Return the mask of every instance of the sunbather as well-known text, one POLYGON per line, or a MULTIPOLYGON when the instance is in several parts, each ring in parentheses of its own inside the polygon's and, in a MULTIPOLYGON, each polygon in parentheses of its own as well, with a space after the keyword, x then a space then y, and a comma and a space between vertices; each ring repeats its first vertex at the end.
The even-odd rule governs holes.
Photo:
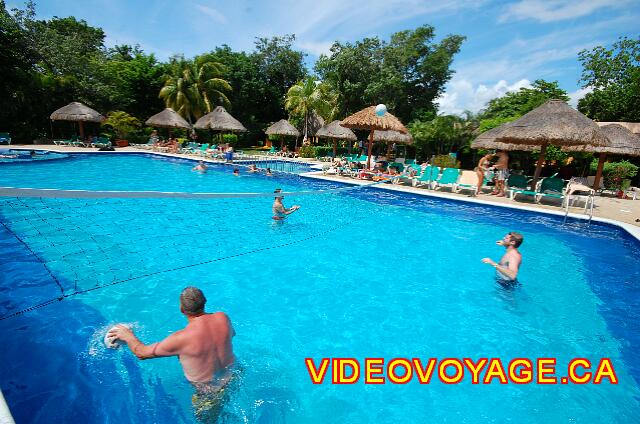
POLYGON ((481 191, 484 181, 487 170, 488 171, 490 164, 490 160, 493 155, 491 153, 487 153, 479 160, 477 168, 475 169, 478 179, 477 188, 475 194, 476 196, 481 193, 481 191))

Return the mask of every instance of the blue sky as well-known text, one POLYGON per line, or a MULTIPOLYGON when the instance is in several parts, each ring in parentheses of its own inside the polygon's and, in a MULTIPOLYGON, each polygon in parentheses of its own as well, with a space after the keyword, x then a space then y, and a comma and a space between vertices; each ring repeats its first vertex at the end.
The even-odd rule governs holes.
MULTIPOLYGON (((464 110, 478 111, 489 100, 510 90, 516 90, 539 78, 559 81, 561 87, 569 92, 573 103, 586 92, 577 85, 582 70, 576 53, 597 45, 609 45, 621 36, 637 37, 640 33, 640 0, 526 0, 504 1, 482 0, 369 0, 365 1, 345 0, 226 1, 218 0, 163 0, 151 2, 138 0, 58 0, 37 2, 37 13, 40 18, 75 16, 104 29, 108 44, 140 44, 144 50, 164 59, 175 53, 184 53, 188 58, 225 43, 237 50, 252 51, 254 38, 294 33, 297 38, 297 47, 308 54, 307 62, 312 65, 320 53, 327 52, 333 41, 354 41, 373 35, 387 40, 391 33, 425 24, 434 25, 438 39, 449 34, 460 34, 468 37, 452 65, 456 73, 439 101, 441 113, 460 113, 464 110)), ((23 6, 21 2, 8 0, 7 7, 23 6)))

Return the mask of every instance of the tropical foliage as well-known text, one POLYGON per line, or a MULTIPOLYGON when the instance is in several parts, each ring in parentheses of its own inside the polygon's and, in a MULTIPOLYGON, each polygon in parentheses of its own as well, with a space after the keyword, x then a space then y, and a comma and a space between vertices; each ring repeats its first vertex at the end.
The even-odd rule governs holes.
POLYGON ((583 67, 581 79, 584 88, 593 90, 580 100, 578 106, 581 111, 591 118, 603 121, 621 121, 636 122, 640 121, 640 37, 636 39, 621 38, 610 48, 598 46, 590 50, 584 50, 579 53, 579 59, 583 67))
POLYGON ((285 100, 285 108, 294 119, 297 118, 303 122, 303 132, 305 140, 308 134, 309 119, 310 115, 314 112, 325 120, 325 122, 329 122, 336 116, 337 110, 337 95, 328 84, 319 81, 312 77, 307 77, 306 79, 297 83, 290 88, 287 92, 285 100))
POLYGON ((229 100, 224 92, 232 91, 230 84, 222 78, 224 71, 224 66, 217 62, 208 60, 207 56, 202 56, 190 61, 180 57, 172 57, 169 67, 170 73, 164 76, 164 85, 160 91, 159 95, 165 102, 166 107, 172 108, 189 122, 193 122, 213 110, 216 105, 230 106, 229 100))
POLYGON ((322 80, 332 85, 339 94, 339 115, 344 116, 358 111, 373 104, 384 103, 398 117, 404 122, 408 122, 428 112, 435 113, 437 109, 434 101, 443 91, 445 85, 453 74, 451 64, 465 38, 458 35, 451 35, 435 43, 435 28, 426 24, 415 29, 394 33, 388 42, 375 37, 363 39, 352 44, 336 42, 331 48, 331 54, 321 56, 317 62, 315 70, 322 80))
POLYGON ((123 111, 114 111, 108 113, 107 118, 102 124, 104 126, 113 130, 119 139, 125 139, 129 133, 139 128, 141 125, 140 121, 136 118, 123 111))

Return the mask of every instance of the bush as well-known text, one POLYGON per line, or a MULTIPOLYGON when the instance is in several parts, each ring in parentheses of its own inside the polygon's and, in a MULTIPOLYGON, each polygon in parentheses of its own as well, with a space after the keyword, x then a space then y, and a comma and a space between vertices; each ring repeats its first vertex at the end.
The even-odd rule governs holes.
POLYGON ((441 168, 460 168, 460 161, 458 161, 453 157, 449 155, 438 155, 434 157, 432 165, 437 166, 441 168))
POLYGON ((305 158, 314 158, 316 157, 315 150, 314 146, 308 145, 306 145, 301 147, 299 153, 300 157, 305 158))
POLYGON ((233 146, 234 146, 237 144, 238 140, 238 136, 235 134, 224 134, 222 137, 224 143, 227 143, 233 146))
MULTIPOLYGON (((629 180, 637 175, 639 167, 628 161, 624 160, 618 162, 605 162, 602 173, 605 187, 618 190, 623 190, 627 184, 624 180, 629 180)), ((590 167, 593 173, 597 170, 598 159, 596 158, 591 163, 590 167)))

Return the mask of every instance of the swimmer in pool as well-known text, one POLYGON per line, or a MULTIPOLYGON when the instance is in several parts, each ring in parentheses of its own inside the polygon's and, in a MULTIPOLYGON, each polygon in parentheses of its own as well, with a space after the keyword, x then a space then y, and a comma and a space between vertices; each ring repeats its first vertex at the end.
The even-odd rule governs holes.
POLYGON ((512 283, 517 281, 517 277, 522 260, 522 256, 518 249, 518 247, 523 243, 523 237, 520 233, 514 232, 510 232, 501 239, 495 243, 505 247, 506 251, 499 263, 494 262, 491 258, 483 258, 482 262, 490 265, 496 268, 497 277, 503 281, 512 283))
POLYGON ((266 176, 270 176, 269 177, 273 176, 273 175, 270 168, 266 168, 266 176))
MULTIPOLYGON (((110 330, 107 337, 125 342, 134 354, 141 360, 169 356, 177 356, 181 364, 186 378, 196 389, 193 400, 197 415, 203 398, 221 399, 223 391, 231 379, 235 358, 231 339, 236 335, 228 315, 222 312, 208 313, 204 311, 206 299, 202 291, 195 287, 186 287, 180 295, 180 310, 189 322, 186 327, 173 333, 160 342, 147 345, 141 342, 127 326, 119 325, 110 330)), ((209 406, 219 408, 219 404, 209 402, 209 406)))
POLYGON ((198 165, 191 169, 194 171, 206 172, 207 168, 203 161, 199 161, 198 165))
POLYGON ((233 175, 235 176, 239 176, 240 174, 239 168, 235 168, 233 171, 233 175))
POLYGON ((281 190, 282 189, 278 188, 273 192, 277 194, 276 195, 272 208, 273 217, 272 218, 277 221, 281 221, 285 219, 287 215, 289 215, 294 212, 298 210, 300 206, 295 205, 290 208, 287 208, 284 206, 282 201, 284 198, 281 194, 281 190))

